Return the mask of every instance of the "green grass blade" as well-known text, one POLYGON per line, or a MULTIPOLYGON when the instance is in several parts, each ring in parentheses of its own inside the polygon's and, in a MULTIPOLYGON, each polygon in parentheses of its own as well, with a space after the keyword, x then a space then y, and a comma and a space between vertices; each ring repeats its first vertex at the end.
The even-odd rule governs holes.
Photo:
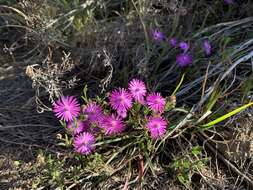
POLYGON ((133 144, 131 143, 128 144, 122 147, 112 155, 108 161, 107 161, 105 165, 107 165, 118 155, 128 147, 134 144, 133 142, 133 144))
POLYGON ((203 128, 206 128, 207 129, 220 122, 240 112, 253 105, 253 102, 251 102, 238 108, 218 118, 206 124, 200 126, 203 128))
POLYGON ((172 94, 173 95, 175 95, 178 90, 181 86, 184 80, 185 74, 184 72, 181 78, 179 83, 176 88, 172 94))
POLYGON ((209 111, 211 111, 213 107, 219 98, 220 94, 221 94, 221 90, 216 87, 212 94, 210 99, 207 105, 207 109, 206 112, 209 111))

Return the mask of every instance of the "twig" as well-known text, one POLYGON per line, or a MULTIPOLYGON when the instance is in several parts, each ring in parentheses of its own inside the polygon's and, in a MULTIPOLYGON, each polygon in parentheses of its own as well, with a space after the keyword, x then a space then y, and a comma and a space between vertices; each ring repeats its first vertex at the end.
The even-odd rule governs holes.
POLYGON ((205 141, 205 143, 210 150, 215 154, 216 154, 219 159, 224 162, 225 165, 229 168, 235 173, 241 176, 242 176, 242 180, 244 180, 253 190, 253 179, 251 179, 246 175, 243 173, 235 166, 228 160, 217 150, 208 142, 206 141, 205 140, 201 134, 198 135, 200 139, 204 142, 205 141))

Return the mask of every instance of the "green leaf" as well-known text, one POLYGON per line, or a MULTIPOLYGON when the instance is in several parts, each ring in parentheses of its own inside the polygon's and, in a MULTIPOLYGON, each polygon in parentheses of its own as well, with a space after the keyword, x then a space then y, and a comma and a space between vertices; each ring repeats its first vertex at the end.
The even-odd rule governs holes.
POLYGON ((180 164, 179 160, 175 160, 173 163, 172 167, 176 169, 179 168, 179 164, 180 164))
POLYGON ((204 162, 203 164, 202 160, 201 160, 197 161, 198 162, 194 165, 198 168, 200 168, 204 167, 204 162))
POLYGON ((188 177, 184 175, 178 175, 178 177, 177 177, 180 183, 184 185, 186 187, 188 187, 189 181, 188 177))
POLYGON ((202 149, 202 147, 200 146, 196 146, 191 149, 191 153, 195 156, 199 155, 201 153, 202 149))
POLYGON ((216 119, 215 120, 203 125, 201 125, 201 127, 206 129, 210 128, 214 125, 234 115, 240 112, 253 105, 253 102, 251 102, 234 110, 216 119))
POLYGON ((182 165, 184 169, 189 169, 190 168, 190 164, 189 160, 183 160, 183 161, 182 165))
POLYGON ((168 128, 171 130, 175 128, 177 126, 175 125, 170 125, 168 128))
POLYGON ((87 84, 86 84, 83 89, 83 96, 82 97, 86 104, 88 101, 87 93, 88 89, 88 88, 87 84))
POLYGON ((61 125, 65 128, 66 128, 66 123, 63 121, 61 120, 59 121, 61 125))
POLYGON ((21 164, 20 161, 16 160, 16 162, 15 160, 13 164, 17 167, 21 164))

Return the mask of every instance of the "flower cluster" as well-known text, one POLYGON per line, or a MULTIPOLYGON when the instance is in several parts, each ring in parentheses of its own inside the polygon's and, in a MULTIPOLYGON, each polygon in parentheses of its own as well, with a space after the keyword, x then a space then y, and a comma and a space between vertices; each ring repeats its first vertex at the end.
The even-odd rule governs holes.
MULTIPOLYGON (((158 30, 153 30, 152 33, 152 37, 154 41, 161 42, 163 41, 168 42, 169 45, 174 48, 178 48, 182 51, 176 56, 176 63, 182 68, 192 64, 193 62, 193 58, 190 52, 190 45, 188 42, 184 41, 178 42, 178 40, 174 37, 168 39, 165 34, 158 30)), ((212 52, 212 47, 210 41, 206 39, 207 40, 204 40, 202 44, 202 48, 204 52, 205 56, 210 56, 212 52)))
POLYGON ((80 106, 77 99, 73 96, 61 97, 57 102, 53 104, 53 111, 56 117, 65 122, 67 121, 66 128, 73 136, 73 145, 76 152, 87 155, 91 153, 95 148, 96 136, 101 135, 111 136, 120 134, 125 130, 134 130, 134 128, 129 125, 129 118, 137 117, 136 115, 132 114, 137 106, 140 119, 143 123, 138 123, 142 129, 148 131, 152 139, 157 139, 162 137, 165 135, 167 127, 167 122, 163 115, 165 110, 166 100, 159 92, 153 92, 149 93, 144 82, 138 79, 134 79, 129 82, 128 88, 118 88, 113 90, 109 95, 107 104, 104 108, 95 101, 89 100, 86 105, 80 106), (144 110, 146 111, 144 115, 144 110))

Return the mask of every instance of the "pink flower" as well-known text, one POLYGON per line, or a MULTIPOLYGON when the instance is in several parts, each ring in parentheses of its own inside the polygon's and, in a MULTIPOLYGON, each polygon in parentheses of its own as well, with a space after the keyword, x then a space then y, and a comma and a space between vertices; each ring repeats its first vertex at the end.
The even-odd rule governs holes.
POLYGON ((88 117, 88 121, 92 123, 96 123, 98 124, 103 120, 104 116, 102 108, 94 102, 91 102, 89 103, 84 107, 83 112, 88 117))
POLYGON ((102 128, 105 130, 105 134, 110 135, 118 134, 122 132, 125 128, 124 124, 123 123, 123 122, 120 117, 116 117, 113 113, 111 116, 107 116, 104 120, 102 124, 102 128))
POLYGON ((89 126, 88 122, 86 121, 82 121, 78 120, 80 121, 73 121, 67 124, 67 128, 69 131, 75 135, 79 134, 80 133, 88 130, 89 126))
POLYGON ((94 143, 95 145, 95 138, 92 134, 85 132, 81 134, 76 136, 74 139, 73 145, 76 152, 86 155, 90 154, 94 149, 95 148, 94 143))
POLYGON ((118 112, 127 112, 132 106, 132 97, 130 93, 125 89, 124 88, 120 88, 118 89, 113 91, 110 95, 109 99, 111 107, 118 112))
POLYGON ((166 132, 167 123, 165 119, 161 117, 153 117, 149 118, 147 123, 146 126, 150 132, 151 133, 151 137, 154 139, 160 138, 160 137, 164 136, 164 135, 166 132))
POLYGON ((119 116, 122 118, 126 118, 127 116, 127 111, 121 110, 117 110, 118 117, 119 116))
POLYGON ((148 95, 146 100, 148 107, 152 110, 156 112, 158 112, 162 113, 164 110, 166 102, 165 98, 164 98, 159 94, 161 93, 152 93, 148 95))
POLYGON ((79 115, 80 111, 80 105, 77 100, 74 96, 65 96, 67 97, 62 97, 53 104, 53 112, 54 112, 56 117, 68 122, 68 121, 72 121, 79 115))
POLYGON ((134 80, 131 80, 129 84, 129 88, 128 88, 132 95, 132 96, 135 100, 136 101, 142 104, 144 103, 144 98, 146 94, 147 90, 144 82, 140 80, 136 79, 132 79, 134 80))

